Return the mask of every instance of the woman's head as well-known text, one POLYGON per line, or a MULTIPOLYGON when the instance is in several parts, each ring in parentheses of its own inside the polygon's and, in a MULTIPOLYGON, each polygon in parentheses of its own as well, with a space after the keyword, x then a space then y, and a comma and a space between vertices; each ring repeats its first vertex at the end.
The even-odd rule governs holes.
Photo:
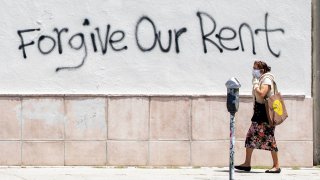
POLYGON ((263 74, 264 74, 271 71, 271 67, 266 64, 265 62, 261 61, 255 61, 254 64, 253 69, 256 70, 260 70, 260 73, 263 74))

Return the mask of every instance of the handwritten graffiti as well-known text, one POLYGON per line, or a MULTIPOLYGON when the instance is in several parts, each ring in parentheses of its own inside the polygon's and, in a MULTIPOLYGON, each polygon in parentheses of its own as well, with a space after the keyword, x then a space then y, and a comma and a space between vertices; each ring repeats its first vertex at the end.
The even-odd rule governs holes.
MULTIPOLYGON (((108 49, 108 44, 113 51, 118 51, 127 50, 127 46, 117 47, 116 44, 121 42, 125 36, 125 32, 121 30, 117 30, 111 31, 111 25, 108 24, 106 27, 106 30, 104 38, 103 37, 99 27, 95 27, 96 34, 93 32, 90 33, 91 40, 91 44, 93 48, 94 52, 98 52, 95 35, 97 35, 102 54, 106 54, 108 49)), ((62 33, 68 33, 69 28, 65 27, 60 29, 56 28, 52 31, 56 33, 55 37, 48 35, 41 35, 38 39, 37 43, 37 47, 40 53, 44 55, 50 54, 56 47, 57 44, 59 54, 63 54, 63 46, 61 42, 62 33), (44 41, 51 42, 51 47, 47 50, 43 49, 42 45, 44 41)), ((84 64, 88 54, 87 44, 84 33, 79 32, 79 33, 74 34, 68 39, 68 44, 71 49, 78 50, 82 50, 84 54, 82 61, 78 65, 67 67, 60 67, 56 68, 56 72, 64 69, 69 70, 80 68, 84 64)), ((35 44, 34 40, 28 43, 24 42, 23 34, 35 31, 39 31, 42 29, 38 28, 39 29, 32 29, 18 30, 17 32, 20 38, 21 44, 19 47, 23 52, 23 56, 26 60, 27 56, 26 51, 26 47, 35 44)), ((89 26, 90 24, 89 19, 84 19, 83 26, 89 26)))
MULTIPOLYGON (((28 59, 27 49, 35 46, 41 54, 48 55, 54 52, 58 52, 58 54, 63 54, 65 48, 69 48, 76 51, 82 51, 83 55, 82 60, 74 66, 62 66, 55 69, 56 73, 62 70, 74 70, 83 66, 88 56, 88 45, 92 49, 94 53, 100 52, 103 56, 110 51, 115 52, 119 52, 128 50, 128 46, 125 42, 126 34, 124 30, 114 28, 111 24, 107 24, 104 28, 96 27, 88 34, 81 32, 71 33, 68 27, 59 28, 54 27, 51 34, 43 34, 34 40, 26 42, 25 34, 40 32, 42 28, 33 28, 18 30, 17 33, 20 39, 20 44, 18 49, 22 51, 22 55, 24 59, 28 59), (67 41, 67 45, 62 43, 67 41)), ((197 35, 202 42, 203 53, 213 52, 217 50, 221 53, 225 51, 240 51, 244 52, 248 45, 243 43, 245 38, 249 38, 251 41, 252 54, 257 54, 256 49, 256 42, 255 37, 263 34, 265 38, 264 43, 266 43, 268 50, 274 57, 278 58, 281 51, 271 46, 272 42, 272 33, 285 33, 284 28, 269 28, 269 21, 268 23, 269 14, 265 13, 264 23, 264 27, 253 29, 252 26, 244 22, 236 29, 230 26, 224 26, 218 29, 218 24, 214 18, 209 13, 198 11, 196 15, 198 21, 201 34, 197 35), (243 31, 249 32, 250 36, 243 36, 243 31), (209 27, 212 27, 211 31, 205 32, 209 27), (203 19, 209 20, 209 23, 203 19)), ((143 52, 150 52, 157 48, 164 53, 172 52, 179 54, 181 50, 179 44, 179 39, 185 36, 189 36, 187 27, 172 28, 167 31, 167 35, 158 29, 155 21, 148 16, 144 15, 137 20, 134 30, 135 38, 137 49, 143 52), (152 34, 152 38, 144 36, 144 33, 140 33, 141 28, 152 34), (150 42, 148 45, 141 43, 142 40, 150 42), (149 28, 144 27, 147 24, 149 28)), ((90 27, 90 19, 84 18, 82 25, 84 27, 90 27)))
MULTIPOLYGON (((239 46, 235 47, 228 47, 222 42, 227 41, 231 41, 235 39, 237 34, 236 30, 235 30, 231 27, 222 27, 219 31, 215 36, 218 40, 219 43, 218 43, 211 39, 209 37, 214 34, 214 33, 216 29, 216 22, 214 18, 210 15, 208 13, 202 12, 197 12, 197 15, 199 19, 201 29, 203 46, 204 48, 204 53, 207 53, 207 42, 209 42, 215 46, 222 54, 224 50, 235 51, 239 49, 239 46), (206 17, 210 19, 213 25, 213 29, 209 32, 205 34, 204 29, 203 18, 206 17), (232 33, 232 36, 230 37, 223 36, 224 31, 225 32, 228 31, 232 33)), ((278 31, 284 33, 284 29, 280 28, 272 29, 268 29, 268 13, 266 13, 265 16, 265 27, 263 28, 258 28, 254 31, 257 36, 259 32, 265 32, 267 46, 270 53, 276 57, 280 57, 280 52, 276 53, 273 51, 270 45, 270 33, 274 33, 278 31)), ((242 23, 239 27, 238 31, 241 50, 244 51, 243 39, 242 34, 243 28, 246 27, 249 31, 251 36, 252 48, 252 53, 256 55, 255 48, 255 43, 254 38, 253 31, 250 25, 246 23, 242 23)))
MULTIPOLYGON (((163 52, 169 52, 171 47, 172 39, 172 30, 168 30, 168 35, 169 37, 168 44, 167 48, 164 48, 161 41, 161 31, 158 31, 157 33, 157 29, 154 23, 149 17, 145 16, 144 16, 140 18, 136 26, 135 34, 136 40, 137 45, 140 50, 144 52, 153 50, 158 42, 160 50, 163 52), (142 46, 139 41, 139 37, 140 38, 138 34, 140 25, 144 21, 146 21, 152 25, 152 29, 154 36, 153 42, 152 46, 147 48, 142 46)), ((175 48, 177 54, 178 53, 180 52, 179 45, 179 38, 183 33, 187 32, 187 28, 184 27, 178 30, 174 29, 175 48)))

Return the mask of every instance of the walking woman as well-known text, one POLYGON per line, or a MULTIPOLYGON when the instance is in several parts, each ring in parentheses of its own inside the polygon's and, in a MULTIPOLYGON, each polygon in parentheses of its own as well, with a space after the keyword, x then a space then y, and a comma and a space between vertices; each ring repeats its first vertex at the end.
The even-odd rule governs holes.
POLYGON ((254 149, 260 149, 270 151, 273 161, 273 167, 265 172, 268 173, 280 173, 281 171, 279 164, 278 157, 278 150, 276 142, 274 135, 275 127, 269 126, 266 112, 264 102, 264 97, 269 97, 274 94, 274 89, 273 84, 274 76, 270 73, 271 69, 265 62, 261 61, 255 61, 253 67, 253 78, 252 82, 253 86, 254 108, 254 113, 251 119, 252 123, 247 133, 245 142, 246 152, 246 158, 244 163, 238 166, 235 166, 236 169, 246 171, 251 171, 251 159, 252 153, 254 149))

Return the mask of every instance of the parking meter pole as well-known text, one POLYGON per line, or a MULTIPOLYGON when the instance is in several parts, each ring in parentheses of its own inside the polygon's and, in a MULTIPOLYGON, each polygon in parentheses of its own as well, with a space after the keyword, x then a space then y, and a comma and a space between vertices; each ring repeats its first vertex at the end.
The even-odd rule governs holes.
POLYGON ((229 179, 232 180, 233 180, 234 170, 234 153, 235 137, 235 113, 230 113, 230 154, 229 159, 230 157, 229 162, 229 179))
POLYGON ((229 179, 232 180, 233 180, 234 170, 234 157, 235 133, 235 114, 238 110, 239 106, 239 88, 241 87, 240 83, 237 79, 233 77, 226 82, 227 92, 227 107, 228 111, 230 114, 230 147, 229 166, 229 179))

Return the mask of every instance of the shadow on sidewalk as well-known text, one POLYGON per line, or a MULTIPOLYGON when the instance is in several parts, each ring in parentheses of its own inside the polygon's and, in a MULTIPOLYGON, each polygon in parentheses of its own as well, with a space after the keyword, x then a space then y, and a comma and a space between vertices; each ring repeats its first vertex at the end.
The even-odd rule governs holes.
MULTIPOLYGON (((244 171, 235 170, 235 173, 241 173, 250 174, 254 174, 265 173, 263 172, 258 172, 252 171, 248 172, 244 171)), ((229 170, 214 170, 217 172, 229 172, 229 170)))

